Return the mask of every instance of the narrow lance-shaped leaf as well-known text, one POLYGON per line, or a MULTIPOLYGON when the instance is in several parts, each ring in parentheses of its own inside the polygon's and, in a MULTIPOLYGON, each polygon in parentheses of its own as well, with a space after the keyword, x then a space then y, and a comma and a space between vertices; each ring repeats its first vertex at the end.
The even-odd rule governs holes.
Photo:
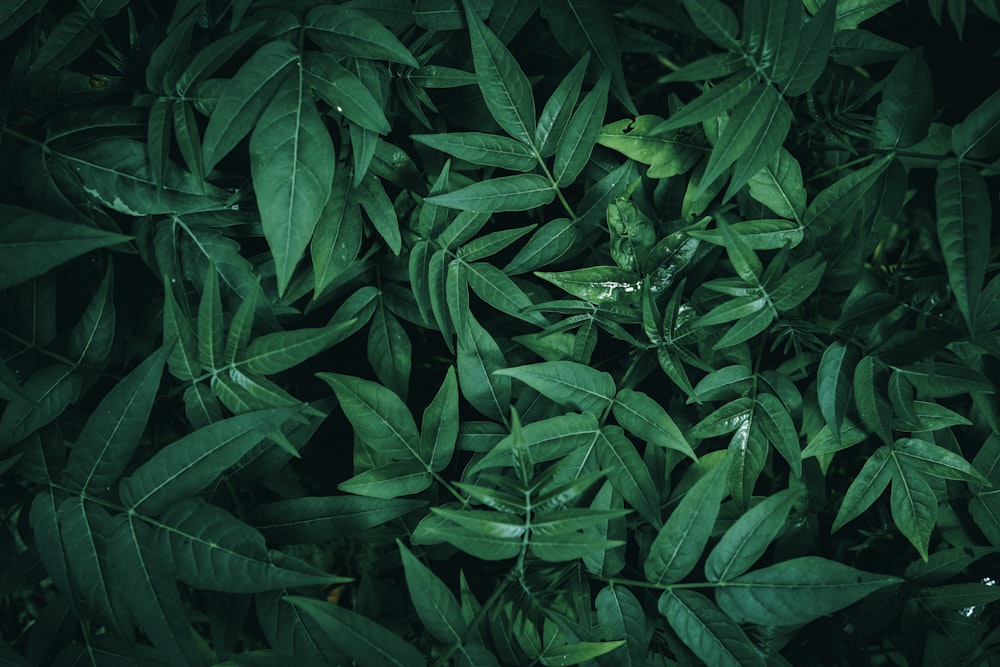
POLYGON ((789 512, 797 500, 796 494, 789 488, 766 498, 749 510, 733 523, 710 553, 705 564, 705 575, 711 581, 727 581, 741 575, 754 565, 782 529, 789 512))
POLYGON ((610 374, 572 361, 550 361, 497 370, 496 374, 512 377, 525 383, 559 404, 580 410, 599 413, 609 406, 615 393, 615 384, 610 374))
POLYGON ((326 327, 299 329, 262 335, 252 341, 246 349, 238 363, 245 366, 248 371, 267 375, 280 372, 296 366, 338 342, 352 329, 357 321, 352 319, 342 322, 331 321, 326 327))
POLYGON ((450 645, 463 643, 466 626, 458 601, 453 594, 441 580, 406 548, 398 539, 397 543, 402 559, 405 578, 410 597, 418 616, 430 634, 440 641, 450 645))
POLYGON ((331 192, 335 160, 334 148, 329 134, 309 94, 300 66, 281 85, 253 130, 250 141, 251 171, 265 237, 274 256, 279 293, 284 293, 298 264, 310 242, 317 222, 331 192))
POLYGON ((317 377, 325 381, 334 391, 346 416, 351 423, 358 437, 376 452, 396 458, 409 458, 418 451, 420 437, 410 411, 398 396, 383 386, 373 382, 350 376, 331 373, 318 373, 317 377))
POLYGON ((432 196, 425 199, 426 203, 465 211, 496 212, 533 210, 552 202, 555 197, 555 188, 547 179, 536 174, 519 174, 480 181, 447 193, 432 196))
POLYGON ((100 286, 90 301, 81 318, 70 334, 69 347, 73 355, 81 361, 88 361, 92 363, 100 363, 106 359, 111 350, 115 332, 116 314, 113 290, 113 265, 109 259, 107 270, 100 286))
POLYGON ((726 494, 726 485, 723 481, 729 468, 728 460, 724 459, 693 485, 681 500, 655 538, 650 548, 650 552, 644 564, 644 571, 647 580, 655 584, 666 584, 678 582, 690 573, 700 559, 709 538, 723 498, 726 494))
POLYGON ((892 469, 890 465, 891 451, 888 446, 881 446, 870 456, 848 489, 830 531, 835 532, 845 524, 865 511, 875 502, 889 484, 892 477, 892 469))
POLYGON ((920 470, 915 465, 909 465, 905 457, 894 453, 891 458, 892 464, 892 483, 890 495, 890 506, 893 520, 899 530, 917 550, 923 560, 927 562, 930 537, 936 523, 938 514, 938 500, 933 488, 920 470))
POLYGON ((949 284, 954 292, 958 307, 970 329, 975 328, 976 304, 984 281, 990 246, 990 233, 992 214, 989 196, 984 179, 973 166, 950 160, 940 165, 935 186, 935 195, 937 206, 937 232, 948 275, 949 284))
POLYGON ((835 438, 839 438, 851 393, 853 372, 857 356, 855 348, 837 340, 824 351, 817 373, 817 390, 820 409, 826 423, 833 433, 835 438))
POLYGON ((598 460, 601 469, 607 471, 608 479, 614 487, 633 508, 655 527, 661 526, 659 495, 649 469, 630 440, 625 435, 620 427, 606 426, 600 432, 596 440, 598 460))
POLYGON ((463 2, 465 10, 477 80, 485 102, 491 114, 500 126, 511 136, 529 146, 533 145, 535 130, 535 107, 530 82, 518 63, 507 48, 483 23, 467 3, 463 2))
POLYGON ((621 426, 638 437, 655 445, 678 451, 693 459, 697 458, 681 431, 661 405, 645 393, 626 388, 618 392, 614 400, 613 413, 621 426))
POLYGON ((217 274, 213 263, 207 272, 199 304, 197 323, 199 358, 203 367, 210 369, 217 369, 222 367, 224 324, 222 318, 222 307, 217 274))
POLYGON ((458 439, 459 425, 458 386, 454 367, 449 367, 444 380, 438 392, 424 411, 421 423, 420 455, 422 460, 430 465, 432 470, 439 472, 450 463, 458 439))
POLYGON ((98 495, 106 495, 111 484, 115 482, 128 465, 144 430, 155 400, 168 350, 165 346, 146 359, 106 394, 88 419, 70 452, 63 481, 68 488, 98 495))
POLYGON ((565 133, 557 146, 553 170, 553 175, 559 187, 565 187, 571 184, 581 172, 589 159, 603 122, 607 104, 610 79, 606 71, 594 87, 584 98, 568 123, 565 133))
POLYGON ((178 500, 194 495, 209 485, 222 473, 273 431, 299 411, 298 406, 265 409, 232 417, 197 430, 163 448, 120 483, 119 492, 124 503, 141 513, 156 514, 178 500))
POLYGON ((682 589, 668 589, 661 594, 658 603, 658 609, 678 636, 705 664, 723 667, 763 667, 767 663, 737 623, 724 613, 712 602, 700 593, 682 589))

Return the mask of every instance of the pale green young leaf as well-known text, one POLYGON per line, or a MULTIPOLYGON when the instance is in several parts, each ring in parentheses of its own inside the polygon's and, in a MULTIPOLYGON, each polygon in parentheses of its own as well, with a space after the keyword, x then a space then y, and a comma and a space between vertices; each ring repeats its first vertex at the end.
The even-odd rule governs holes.
POLYGON ((939 166, 937 179, 935 183, 935 197, 937 205, 937 234, 948 275, 948 280, 960 310, 970 330, 975 328, 976 304, 984 282, 990 247, 990 233, 992 214, 989 196, 985 181, 974 167, 950 159, 939 166))
POLYGON ((553 35, 560 46, 578 60, 590 55, 600 68, 600 72, 607 72, 611 75, 614 94, 625 106, 630 113, 637 113, 626 83, 617 39, 609 9, 604 3, 597 0, 557 0, 553 2, 540 3, 542 15, 548 23, 553 35))
POLYGON ((175 502, 198 493, 209 485, 269 434, 299 412, 299 406, 264 409, 235 416, 194 431, 164 447, 119 484, 119 493, 124 503, 140 513, 157 514, 175 502))
POLYGON ((555 197, 555 190, 552 184, 545 178, 536 174, 519 174, 483 180, 447 193, 429 197, 424 200, 431 204, 465 211, 486 212, 523 211, 539 208, 553 201, 555 197))
POLYGON ((415 141, 473 164, 499 167, 505 169, 524 172, 531 171, 538 166, 538 160, 531 147, 519 141, 502 136, 475 132, 451 132, 439 134, 417 134, 411 136, 415 141))
POLYGON ((409 459, 418 451, 420 437, 409 409, 399 396, 380 384, 352 376, 324 372, 316 374, 333 389, 347 418, 353 427, 357 437, 375 452, 398 459, 409 459))
POLYGON ((536 124, 534 99, 530 82, 518 63, 507 48, 479 18, 467 2, 463 2, 471 45, 477 81, 488 109, 501 128, 514 138, 529 146, 533 145, 536 124))
POLYGON ((298 53, 288 41, 274 40, 267 43, 250 56, 235 75, 227 82, 211 113, 202 144, 204 169, 207 173, 234 149, 237 144, 253 130, 265 109, 298 58, 298 53))
POLYGON ((189 498, 173 504, 157 519, 156 550, 170 559, 180 580, 200 589, 233 593, 247 593, 299 586, 322 586, 349 581, 345 578, 329 574, 276 551, 269 552, 260 533, 228 512, 199 498, 189 498))
POLYGON ((646 520, 656 527, 661 525, 659 494, 647 465, 621 428, 616 426, 606 426, 601 429, 596 441, 597 457, 601 470, 606 471, 608 480, 616 491, 646 520))
POLYGON ((108 529, 108 558, 112 580, 124 596, 139 626, 161 654, 169 659, 195 665, 199 662, 192 640, 192 632, 185 607, 169 566, 164 560, 163 555, 155 546, 155 537, 151 528, 136 517, 119 514, 112 521, 108 529))
POLYGON ((79 256, 97 249, 129 241, 131 237, 56 219, 38 212, 6 204, 0 204, 0 285, 0 289, 13 286, 43 274, 51 269, 79 256))
POLYGON ((728 528, 719 543, 713 548, 705 562, 705 576, 712 582, 728 581, 741 575, 757 562, 784 526, 789 512, 797 500, 796 494, 789 488, 767 497, 745 513, 728 528))
POLYGON ((691 487, 674 509, 650 546, 650 552, 644 564, 645 578, 653 584, 668 584, 680 581, 689 574, 701 558, 719 511, 721 502, 727 491, 724 481, 729 466, 725 458, 691 487))
POLYGON ((706 149, 697 139, 696 135, 691 131, 683 131, 661 132, 656 129, 664 123, 663 117, 645 113, 633 119, 626 119, 614 122, 602 127, 596 139, 597 143, 617 151, 638 162, 648 165, 647 175, 651 178, 667 178, 687 172, 702 156, 706 149))
POLYGON ((100 496, 108 495, 109 489, 127 467, 135 450, 139 444, 155 400, 168 350, 164 347, 151 355, 107 392, 84 425, 69 455, 63 481, 68 488, 100 496))
POLYGON ((736 622, 766 626, 799 625, 844 608, 883 587, 899 584, 904 580, 897 577, 862 571, 828 559, 812 556, 807 556, 788 560, 742 575, 715 592, 719 606, 736 622))
POLYGON ((304 69, 306 83, 334 110, 362 128, 381 134, 389 134, 391 127, 380 104, 360 79, 347 69, 339 64, 334 57, 326 53, 310 51, 303 54, 302 65, 304 69))
POLYGON ((587 51, 566 75, 552 93, 543 108, 536 128, 534 145, 541 157, 546 158, 552 156, 561 142, 572 113, 577 103, 591 53, 587 51))
POLYGON ((909 465, 908 457, 904 457, 892 452, 892 485, 890 495, 890 506, 893 520, 899 530, 917 550, 923 560, 927 561, 930 537, 936 523, 938 514, 938 499, 933 489, 921 471, 915 466, 909 465))
POLYGON ((430 487, 435 480, 423 463, 411 460, 397 461, 366 470, 338 484, 338 489, 348 493, 380 499, 391 499, 419 493, 430 487))
POLYGON ((763 667, 768 663, 736 622, 724 613, 711 601, 700 593, 683 589, 668 589, 662 593, 658 601, 658 609, 676 634, 705 664, 723 667, 763 667))
POLYGON ((333 143, 309 93, 301 67, 297 67, 280 85, 253 130, 250 141, 251 173, 265 237, 274 256, 279 294, 283 294, 313 235, 316 224, 331 193, 335 159, 333 143))
POLYGON ((668 449, 672 449, 682 453, 694 460, 697 458, 684 435, 664 408, 647 394, 624 387, 615 397, 613 405, 613 414, 620 425, 631 433, 645 441, 668 449))
POLYGON ((459 332, 457 350, 457 365, 459 385, 462 394, 471 405, 483 415, 502 422, 506 421, 512 394, 511 379, 497 372, 507 367, 505 355, 493 337, 470 313, 466 320, 466 331, 459 332))
POLYGON ((573 183, 586 165, 593 150, 594 145, 603 123, 607 105, 610 75, 606 70, 594 87, 584 98, 568 123, 565 131, 557 146, 552 174, 558 187, 565 187, 573 183))
POLYGON ((267 375, 277 373, 293 367, 307 360, 341 340, 344 336, 355 325, 355 319, 342 322, 332 322, 324 327, 298 329, 265 334, 254 339, 247 347, 239 363, 248 371, 267 375))
POLYGON ((831 532, 835 532, 844 525, 868 509, 881 495, 892 479, 891 450, 888 446, 881 446, 868 458, 855 479, 848 488, 834 521, 831 532))
POLYGON ((441 387, 423 413, 420 432, 420 457, 434 472, 441 472, 452 460, 459 433, 458 386, 454 367, 449 366, 441 387))
POLYGON ((494 374, 515 378, 540 392, 550 399, 569 408, 599 414, 610 405, 615 392, 615 384, 611 374, 571 361, 552 361, 500 369, 494 374))

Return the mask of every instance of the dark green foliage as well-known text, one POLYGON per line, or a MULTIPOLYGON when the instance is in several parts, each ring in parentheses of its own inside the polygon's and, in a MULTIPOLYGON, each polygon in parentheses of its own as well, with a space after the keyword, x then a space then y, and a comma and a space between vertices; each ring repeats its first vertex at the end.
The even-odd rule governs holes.
POLYGON ((179 2, 0 0, 0 423, 0 663, 14 665, 682 666, 983 666, 1000 664, 997 575, 1000 545, 1000 281, 994 211, 1000 172, 1000 4, 994 0, 683 0, 628 2, 597 0, 184 0, 179 2))

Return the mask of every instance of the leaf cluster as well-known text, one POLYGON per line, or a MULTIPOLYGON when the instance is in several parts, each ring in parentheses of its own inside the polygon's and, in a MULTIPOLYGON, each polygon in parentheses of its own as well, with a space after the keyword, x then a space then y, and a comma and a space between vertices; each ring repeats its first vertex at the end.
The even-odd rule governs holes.
POLYGON ((124 0, 0 0, 0 182, 0 557, 0 661, 12 665, 539 665, 976 665, 1000 663, 996 567, 1000 545, 1000 280, 993 206, 1000 172, 1000 82, 967 86, 963 100, 934 99, 945 77, 992 66, 966 57, 984 29, 1000 35, 997 1, 795 0, 673 0, 666 2, 495 0, 183 0, 165 5, 124 0), (901 27, 911 21, 933 26, 924 45, 901 27))

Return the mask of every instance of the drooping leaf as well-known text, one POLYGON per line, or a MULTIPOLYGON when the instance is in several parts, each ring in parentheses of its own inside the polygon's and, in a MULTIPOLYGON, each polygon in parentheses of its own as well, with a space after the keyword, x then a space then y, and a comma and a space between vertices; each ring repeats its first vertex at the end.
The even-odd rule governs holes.
POLYGON ((730 581, 727 586, 717 589, 716 596, 719 606, 734 620, 741 623, 748 622, 760 625, 796 625, 839 610, 881 588, 903 582, 897 577, 861 571, 838 562, 814 556, 807 556, 783 561, 771 566, 750 572, 730 581))

